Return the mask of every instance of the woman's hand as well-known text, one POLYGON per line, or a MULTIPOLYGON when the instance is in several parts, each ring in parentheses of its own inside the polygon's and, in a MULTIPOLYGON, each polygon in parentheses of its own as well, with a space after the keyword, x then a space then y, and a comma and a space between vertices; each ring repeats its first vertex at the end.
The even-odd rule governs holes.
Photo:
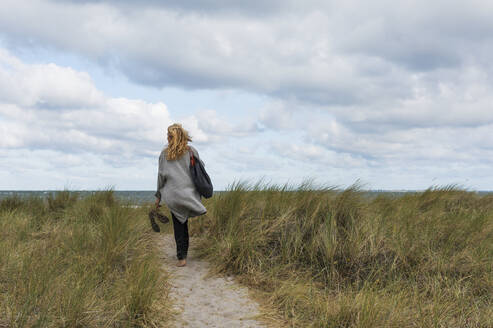
POLYGON ((159 205, 160 203, 160 199, 158 198, 157 197, 155 203, 156 207, 157 207, 161 206, 159 205))

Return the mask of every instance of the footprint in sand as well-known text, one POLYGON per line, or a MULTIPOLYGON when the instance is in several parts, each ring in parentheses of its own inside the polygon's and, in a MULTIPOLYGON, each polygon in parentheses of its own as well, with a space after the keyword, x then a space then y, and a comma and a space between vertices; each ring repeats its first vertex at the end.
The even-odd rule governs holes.
POLYGON ((171 274, 170 280, 171 288, 170 293, 177 315, 175 319, 175 327, 179 328, 184 327, 190 328, 201 327, 229 327, 247 328, 266 327, 254 318, 259 316, 258 304, 249 299, 247 289, 238 285, 231 279, 220 277, 210 277, 209 272, 209 263, 199 259, 194 256, 193 248, 189 250, 187 266, 180 268, 176 267, 176 255, 175 244, 172 234, 159 235, 159 246, 162 250, 164 264, 166 271, 171 274))

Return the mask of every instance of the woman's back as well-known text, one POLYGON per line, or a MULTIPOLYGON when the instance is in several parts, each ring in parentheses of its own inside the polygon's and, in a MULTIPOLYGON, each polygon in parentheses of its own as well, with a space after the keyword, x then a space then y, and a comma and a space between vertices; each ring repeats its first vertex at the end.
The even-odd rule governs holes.
MULTIPOLYGON (((163 182, 162 186, 158 186, 162 199, 173 213, 174 213, 178 220, 182 222, 186 221, 188 217, 198 216, 206 213, 206 209, 202 204, 200 200, 200 196, 196 189, 191 176, 189 168, 190 162, 190 157, 188 151, 183 154, 176 160, 170 160, 166 159, 166 149, 160 154, 159 165, 159 175, 163 182)), ((196 157, 199 158, 197 150, 190 146, 189 147, 196 157)))

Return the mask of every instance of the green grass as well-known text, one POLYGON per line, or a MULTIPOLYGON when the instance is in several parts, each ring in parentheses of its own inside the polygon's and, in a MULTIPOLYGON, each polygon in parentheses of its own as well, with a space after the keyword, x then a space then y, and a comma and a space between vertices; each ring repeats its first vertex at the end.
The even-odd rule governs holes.
POLYGON ((63 191, 44 200, 37 198, 22 199, 15 196, 0 201, 0 327, 166 327, 170 316, 167 302, 168 288, 165 274, 161 269, 161 264, 152 241, 145 208, 135 209, 116 201, 110 190, 96 193, 81 200, 76 193, 63 191))
POLYGON ((235 183, 227 192, 219 194, 207 201, 208 215, 192 220, 192 234, 202 237, 199 248, 202 255, 215 263, 217 270, 238 275, 241 281, 259 291, 279 309, 285 320, 294 327, 493 327, 493 197, 477 195, 454 187, 433 188, 423 192, 394 197, 386 194, 370 199, 355 186, 340 192, 331 189, 311 190, 309 183, 296 188, 235 183))

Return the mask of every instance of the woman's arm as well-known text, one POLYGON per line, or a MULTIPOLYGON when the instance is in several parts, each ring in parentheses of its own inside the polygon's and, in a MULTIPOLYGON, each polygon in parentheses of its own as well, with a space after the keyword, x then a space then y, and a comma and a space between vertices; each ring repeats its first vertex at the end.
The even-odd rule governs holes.
POLYGON ((160 190, 164 187, 166 180, 165 176, 161 173, 163 168, 164 162, 164 158, 162 153, 159 159, 158 169, 157 184, 157 190, 155 194, 156 200, 156 206, 158 206, 161 199, 161 194, 160 190))

